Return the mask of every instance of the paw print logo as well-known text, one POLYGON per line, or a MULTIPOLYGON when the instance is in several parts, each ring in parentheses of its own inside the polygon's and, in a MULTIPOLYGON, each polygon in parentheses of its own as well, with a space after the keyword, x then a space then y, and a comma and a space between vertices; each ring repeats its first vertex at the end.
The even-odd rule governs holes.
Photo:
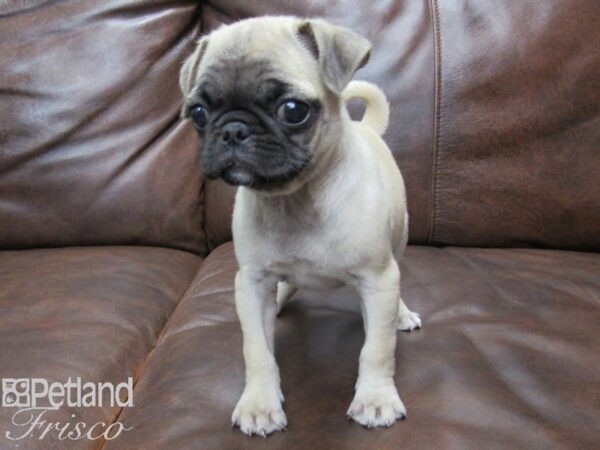
POLYGON ((30 407, 30 383, 29 379, 2 379, 2 407, 30 407))

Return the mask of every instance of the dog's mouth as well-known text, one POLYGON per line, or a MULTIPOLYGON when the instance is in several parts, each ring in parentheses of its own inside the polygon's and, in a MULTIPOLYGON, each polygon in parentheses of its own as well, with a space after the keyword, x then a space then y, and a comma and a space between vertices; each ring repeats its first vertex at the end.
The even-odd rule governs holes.
POLYGON ((234 163, 229 166, 223 169, 220 174, 220 178, 221 178, 227 183, 234 186, 241 186, 252 187, 256 182, 256 175, 248 168, 238 163, 234 163))
POLYGON ((221 178, 227 183, 233 186, 242 186, 258 190, 266 191, 280 188, 299 177, 309 164, 309 160, 292 163, 287 162, 280 164, 273 164, 273 161, 258 161, 250 162, 232 152, 224 152, 208 161, 204 161, 205 175, 211 179, 221 178))
POLYGON ((287 171, 284 173, 279 173, 272 175, 261 175, 251 168, 239 163, 234 163, 222 170, 218 176, 227 183, 234 186, 242 186, 262 191, 267 191, 281 188, 299 177, 306 165, 292 171, 287 171))

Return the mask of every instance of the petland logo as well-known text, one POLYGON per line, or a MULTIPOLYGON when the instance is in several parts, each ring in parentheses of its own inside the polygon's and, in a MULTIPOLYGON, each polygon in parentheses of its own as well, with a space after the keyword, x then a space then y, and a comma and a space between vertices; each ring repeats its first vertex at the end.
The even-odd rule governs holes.
MULTIPOLYGON (((99 422, 90 425, 83 421, 51 422, 51 412, 58 410, 65 405, 70 408, 95 407, 133 407, 133 380, 130 376, 126 382, 117 384, 84 382, 78 377, 74 379, 69 377, 66 382, 50 382, 42 378, 2 378, 2 408, 18 408, 11 418, 11 424, 19 430, 5 431, 5 437, 16 442, 27 437, 41 440, 50 435, 54 435, 60 440, 100 439, 111 440, 116 438, 124 431, 131 430, 120 422, 109 423, 99 422)), ((70 413, 71 419, 76 419, 76 414, 70 413)))

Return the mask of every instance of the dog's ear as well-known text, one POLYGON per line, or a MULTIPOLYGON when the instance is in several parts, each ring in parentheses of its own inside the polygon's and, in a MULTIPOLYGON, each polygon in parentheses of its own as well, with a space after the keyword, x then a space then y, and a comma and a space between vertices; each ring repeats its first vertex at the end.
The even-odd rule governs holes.
POLYGON ((319 63, 323 79, 326 85, 330 90, 339 95, 350 81, 355 72, 367 63, 370 55, 371 45, 368 40, 345 28, 333 25, 319 19, 303 20, 298 27, 298 36, 304 45, 315 57, 319 63))
POLYGON ((189 95, 190 95, 197 77, 198 68, 208 45, 208 38, 206 37, 200 39, 195 50, 185 61, 180 71, 179 79, 179 83, 184 99, 180 117, 185 118, 189 117, 189 112, 190 106, 188 102, 189 95))

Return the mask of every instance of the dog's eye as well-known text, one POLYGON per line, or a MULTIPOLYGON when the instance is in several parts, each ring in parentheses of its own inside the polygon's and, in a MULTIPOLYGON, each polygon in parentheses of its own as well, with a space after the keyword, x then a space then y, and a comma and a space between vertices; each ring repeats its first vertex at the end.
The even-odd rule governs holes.
POLYGON ((304 123, 308 118, 310 114, 310 109, 309 105, 301 101, 295 100, 287 100, 280 105, 277 110, 277 117, 284 122, 291 125, 298 125, 304 123))
POLYGON ((191 117, 196 128, 200 130, 203 130, 207 123, 207 113, 205 108, 201 105, 196 105, 192 107, 190 113, 191 117))

